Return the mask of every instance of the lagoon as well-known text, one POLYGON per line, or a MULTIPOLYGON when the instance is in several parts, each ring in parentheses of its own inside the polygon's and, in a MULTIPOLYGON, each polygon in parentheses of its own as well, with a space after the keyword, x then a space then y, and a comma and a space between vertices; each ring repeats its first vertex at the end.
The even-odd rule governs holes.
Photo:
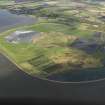
POLYGON ((3 31, 11 28, 14 27, 21 25, 27 25, 32 24, 36 22, 36 18, 34 17, 22 15, 11 14, 9 11, 5 10, 2 10, 1 8, 0 13, 0 31, 3 31))

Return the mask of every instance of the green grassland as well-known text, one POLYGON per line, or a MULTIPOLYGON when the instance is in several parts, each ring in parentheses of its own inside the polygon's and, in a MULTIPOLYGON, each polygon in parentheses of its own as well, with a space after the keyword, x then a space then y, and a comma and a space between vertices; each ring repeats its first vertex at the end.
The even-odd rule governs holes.
POLYGON ((7 5, 13 5, 14 3, 14 1, 10 0, 0 0, 0 7, 3 6, 7 6, 5 5, 9 6, 7 5))
MULTIPOLYGON (((101 32, 105 33, 105 23, 104 21, 99 19, 97 11, 101 11, 105 8, 104 7, 87 5, 85 9, 78 8, 74 7, 67 7, 69 6, 64 7, 58 6, 54 6, 42 7, 41 8, 40 3, 37 2, 33 3, 28 3, 30 4, 25 3, 12 5, 7 8, 9 9, 13 9, 13 10, 17 9, 27 11, 25 10, 34 9, 38 11, 34 13, 31 13, 31 15, 36 16, 39 20, 40 21, 35 24, 31 25, 12 29, 0 34, 0 51, 7 55, 8 57, 20 67, 22 68, 22 70, 34 76, 47 77, 55 73, 70 71, 78 69, 84 69, 89 68, 87 69, 104 67, 103 63, 101 61, 105 56, 105 54, 100 51, 98 51, 93 54, 89 54, 82 50, 74 48, 70 46, 76 39, 80 38, 91 39, 95 32, 101 32), (18 29, 25 30, 31 30, 39 32, 43 35, 35 39, 34 38, 32 43, 17 43, 19 44, 8 43, 5 38, 5 37, 9 35, 18 29)), ((4 4, 8 2, 1 0, 2 4, 4 4)), ((26 12, 27 15, 30 15, 30 12, 26 12)), ((102 41, 101 38, 100 41, 102 41)), ((104 45, 104 40, 103 43, 104 45)))
POLYGON ((5 37, 5 36, 9 35, 17 29, 13 29, 1 34, 0 37, 0 47, 1 51, 5 52, 5 54, 6 54, 26 72, 30 74, 35 76, 39 76, 46 77, 54 73, 60 72, 77 69, 92 68, 102 67, 103 66, 101 63, 100 59, 95 57, 96 56, 86 54, 86 53, 80 50, 75 49, 68 46, 78 37, 81 37, 81 35, 84 35, 85 37, 89 35, 88 32, 81 30, 79 32, 79 28, 78 30, 72 30, 67 26, 61 24, 49 23, 38 23, 38 24, 30 26, 21 29, 26 29, 33 30, 41 32, 43 32, 41 36, 36 39, 35 39, 33 43, 24 43, 14 44, 6 42, 5 37))

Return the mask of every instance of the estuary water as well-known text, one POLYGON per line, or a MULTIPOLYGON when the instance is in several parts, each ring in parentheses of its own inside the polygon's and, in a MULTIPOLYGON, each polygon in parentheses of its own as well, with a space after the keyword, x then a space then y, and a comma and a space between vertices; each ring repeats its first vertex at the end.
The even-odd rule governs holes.
POLYGON ((24 25, 27 24, 25 25, 31 24, 36 22, 36 19, 35 18, 23 15, 21 15, 11 14, 9 11, 5 10, 0 10, 0 31, 3 31, 10 28, 20 25, 24 25))
POLYGON ((59 81, 66 82, 64 81, 69 82, 81 82, 85 81, 83 82, 87 81, 85 82, 89 81, 103 79, 105 78, 105 68, 99 68, 97 69, 91 69, 79 70, 75 70, 62 73, 54 74, 48 77, 49 79, 59 81))

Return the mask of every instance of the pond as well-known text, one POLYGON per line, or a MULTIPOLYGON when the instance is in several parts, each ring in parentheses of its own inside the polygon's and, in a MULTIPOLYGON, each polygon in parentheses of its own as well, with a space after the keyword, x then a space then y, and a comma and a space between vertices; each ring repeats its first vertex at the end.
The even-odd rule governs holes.
POLYGON ((79 70, 64 72, 65 73, 54 74, 48 77, 48 79, 59 81, 68 82, 80 82, 84 81, 88 82, 86 81, 98 80, 104 78, 105 78, 105 68, 101 68, 97 69, 91 69, 79 70))
POLYGON ((35 18, 23 15, 21 15, 11 14, 9 11, 5 10, 0 10, 0 31, 3 31, 9 28, 15 27, 15 26, 20 25, 24 25, 27 24, 25 25, 31 24, 36 22, 36 19, 35 18))

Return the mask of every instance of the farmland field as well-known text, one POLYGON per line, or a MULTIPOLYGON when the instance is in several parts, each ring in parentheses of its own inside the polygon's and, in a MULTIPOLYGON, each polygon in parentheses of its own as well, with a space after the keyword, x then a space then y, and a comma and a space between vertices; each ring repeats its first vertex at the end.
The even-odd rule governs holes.
MULTIPOLYGON (((28 16, 30 17, 37 18, 37 23, 34 23, 30 25, 21 26, 13 28, 1 33, 0 36, 0 50, 6 55, 15 63, 25 72, 33 76, 38 76, 36 77, 42 78, 51 79, 53 75, 55 76, 64 74, 68 74, 68 78, 73 73, 77 71, 83 71, 83 72, 88 70, 91 74, 91 71, 100 71, 105 68, 105 59, 104 61, 105 55, 105 17, 104 15, 105 5, 97 3, 92 3, 89 1, 79 0, 78 2, 71 0, 67 0, 66 2, 62 1, 56 0, 53 2, 49 0, 48 1, 44 0, 44 1, 17 3, 13 6, 13 2, 12 0, 9 6, 6 5, 7 1, 0 1, 3 7, 3 8, 7 9, 10 13, 22 16, 28 16), (13 40, 14 43, 6 41, 6 37, 10 37, 15 33, 18 31, 28 31, 26 30, 40 33, 41 34, 37 37, 33 37, 31 41, 32 42, 19 42, 19 36, 18 39, 13 40)), ((60 81, 63 79, 57 79, 60 81)), ((78 81, 80 80, 77 77, 78 81)), ((89 79, 87 78, 87 80, 91 80, 89 79)), ((54 76, 53 81, 55 77, 54 76)))

